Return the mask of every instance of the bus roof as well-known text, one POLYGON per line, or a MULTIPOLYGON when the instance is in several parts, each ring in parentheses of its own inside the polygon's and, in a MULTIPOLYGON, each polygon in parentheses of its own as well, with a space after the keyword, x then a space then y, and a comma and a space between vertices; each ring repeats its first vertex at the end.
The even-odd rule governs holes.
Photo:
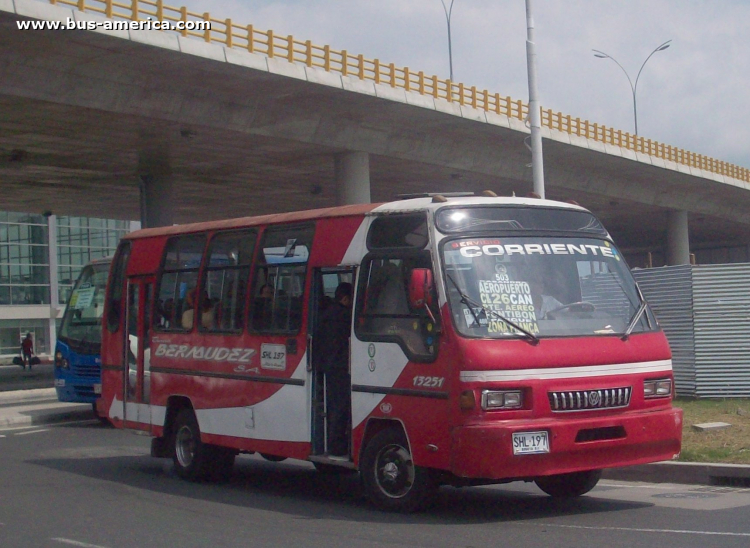
POLYGON ((134 239, 227 229, 233 229, 271 224, 302 222, 323 218, 344 217, 380 213, 436 210, 446 206, 475 206, 480 205, 521 206, 559 208, 587 211, 584 207, 571 203, 534 198, 467 196, 454 197, 447 194, 424 197, 381 203, 358 204, 291 212, 204 222, 143 229, 125 235, 122 239, 134 239))

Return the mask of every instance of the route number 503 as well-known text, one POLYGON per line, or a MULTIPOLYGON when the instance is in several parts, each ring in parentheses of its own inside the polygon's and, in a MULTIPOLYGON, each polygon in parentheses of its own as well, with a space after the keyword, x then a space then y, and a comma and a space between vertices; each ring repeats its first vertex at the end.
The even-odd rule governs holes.
POLYGON ((415 376, 413 380, 413 385, 416 386, 428 388, 439 388, 443 386, 444 381, 444 377, 420 376, 415 376))

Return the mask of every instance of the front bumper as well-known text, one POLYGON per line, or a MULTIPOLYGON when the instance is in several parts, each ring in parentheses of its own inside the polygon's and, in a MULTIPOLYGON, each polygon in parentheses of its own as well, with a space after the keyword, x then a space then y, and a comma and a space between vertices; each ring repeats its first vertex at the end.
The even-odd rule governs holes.
POLYGON ((490 479, 518 479, 647 463, 671 459, 681 451, 682 409, 670 408, 661 410, 629 412, 599 418, 588 413, 586 417, 567 414, 546 419, 524 420, 508 420, 457 427, 453 432, 453 458, 450 470, 458 477, 490 479), (513 432, 526 432, 548 430, 550 452, 545 454, 513 455, 512 440, 513 432), (593 441, 575 441, 581 430, 611 429, 620 427, 625 432, 623 437, 593 441))

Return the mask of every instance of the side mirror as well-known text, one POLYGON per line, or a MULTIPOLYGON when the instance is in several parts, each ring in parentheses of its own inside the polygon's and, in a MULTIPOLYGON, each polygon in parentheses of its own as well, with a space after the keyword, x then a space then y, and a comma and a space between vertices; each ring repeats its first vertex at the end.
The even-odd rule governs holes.
POLYGON ((432 305, 432 298, 434 287, 433 273, 430 269, 422 268, 416 268, 411 271, 411 277, 409 285, 409 297, 410 305, 416 309, 432 305))

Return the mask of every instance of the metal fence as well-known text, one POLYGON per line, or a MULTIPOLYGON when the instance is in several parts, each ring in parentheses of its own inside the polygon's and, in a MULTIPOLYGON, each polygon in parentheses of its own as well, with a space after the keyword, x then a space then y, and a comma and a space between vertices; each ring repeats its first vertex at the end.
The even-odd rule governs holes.
POLYGON ((676 389, 678 395, 708 398, 735 397, 750 397, 750 263, 717 265, 677 266, 632 271, 663 328, 672 347, 676 389))

